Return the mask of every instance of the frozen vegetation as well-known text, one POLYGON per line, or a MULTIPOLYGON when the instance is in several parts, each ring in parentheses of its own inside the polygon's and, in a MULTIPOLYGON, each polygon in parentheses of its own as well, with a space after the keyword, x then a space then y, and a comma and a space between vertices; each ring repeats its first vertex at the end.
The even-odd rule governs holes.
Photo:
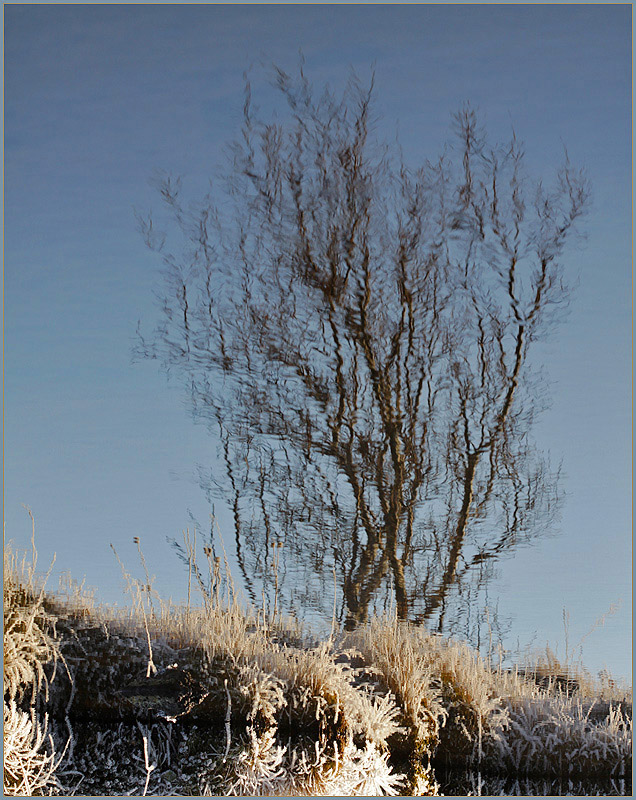
POLYGON ((334 632, 324 641, 310 641, 294 623, 241 608, 219 560, 209 559, 209 579, 193 573, 201 589, 201 604, 177 607, 161 602, 148 581, 128 580, 135 602, 127 611, 98 608, 79 592, 48 594, 35 575, 35 552, 31 561, 4 549, 4 790, 6 795, 161 796, 315 796, 436 795, 450 792, 441 777, 450 771, 458 777, 455 794, 526 794, 536 785, 549 793, 588 794, 591 780, 604 788, 596 793, 631 794, 632 724, 631 691, 571 670, 553 661, 515 672, 493 666, 466 645, 389 618, 376 619, 352 632, 334 632))

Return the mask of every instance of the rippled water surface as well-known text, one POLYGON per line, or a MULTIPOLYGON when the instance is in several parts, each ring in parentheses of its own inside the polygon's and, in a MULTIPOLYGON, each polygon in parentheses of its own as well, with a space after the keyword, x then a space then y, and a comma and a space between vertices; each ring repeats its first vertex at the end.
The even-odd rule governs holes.
POLYGON ((604 781, 562 779, 558 780, 490 776, 476 772, 458 773, 449 772, 445 774, 435 773, 443 796, 531 796, 543 797, 558 796, 632 796, 632 780, 608 778, 604 781))

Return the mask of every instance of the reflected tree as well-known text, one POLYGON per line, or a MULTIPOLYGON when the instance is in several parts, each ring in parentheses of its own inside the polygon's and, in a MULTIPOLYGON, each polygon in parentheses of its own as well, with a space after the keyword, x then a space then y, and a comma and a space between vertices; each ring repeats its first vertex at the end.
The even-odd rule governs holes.
POLYGON ((180 181, 165 177, 159 187, 173 224, 186 243, 175 256, 149 217, 139 221, 148 245, 163 256, 162 320, 151 338, 138 337, 137 355, 156 358, 187 381, 195 415, 211 423, 220 439, 227 480, 212 482, 232 506, 238 560, 255 597, 285 583, 285 571, 302 567, 319 583, 338 575, 345 617, 351 625, 364 621, 377 598, 389 589, 399 616, 442 627, 448 605, 466 581, 486 582, 495 560, 548 529, 558 504, 558 476, 531 443, 532 424, 545 402, 539 374, 531 365, 532 348, 560 316, 568 295, 561 276, 564 247, 586 207, 587 180, 565 160, 550 190, 525 176, 523 146, 514 136, 505 144, 490 145, 474 111, 465 106, 455 117, 452 139, 441 158, 413 169, 406 165, 399 147, 382 144, 374 133, 373 91, 352 78, 341 98, 328 91, 316 95, 302 71, 296 80, 278 69, 275 84, 286 102, 284 114, 268 122, 255 113, 247 84, 241 135, 232 145, 222 204, 210 195, 194 206, 183 203, 180 181))

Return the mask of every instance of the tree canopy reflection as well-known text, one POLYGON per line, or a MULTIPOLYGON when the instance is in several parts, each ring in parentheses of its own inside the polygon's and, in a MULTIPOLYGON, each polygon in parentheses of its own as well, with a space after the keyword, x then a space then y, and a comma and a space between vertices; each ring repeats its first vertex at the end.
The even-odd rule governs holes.
POLYGON ((225 475, 213 474, 207 484, 232 507, 237 554, 245 582, 254 597, 298 594, 299 574, 330 612, 334 571, 347 625, 366 620, 375 602, 389 590, 398 615, 442 628, 453 603, 469 586, 485 586, 495 561, 548 529, 559 503, 558 476, 530 439, 533 424, 544 403, 543 387, 529 360, 534 344, 554 327, 568 295, 561 272, 564 248, 586 206, 587 180, 565 160, 550 189, 525 175, 523 146, 514 136, 505 144, 490 144, 469 106, 455 114, 451 141, 441 157, 413 168, 404 163, 400 149, 379 142, 374 130, 373 91, 352 79, 341 98, 326 90, 316 94, 302 72, 295 81, 278 69, 275 81, 287 108, 277 119, 264 120, 254 112, 247 84, 241 135, 231 146, 230 167, 220 196, 213 192, 196 205, 184 204, 180 182, 166 177, 159 186, 171 220, 186 245, 175 251, 149 218, 140 222, 147 242, 163 259, 162 319, 150 340, 139 336, 137 354, 158 359, 187 382, 195 415, 209 422, 219 438, 225 475))

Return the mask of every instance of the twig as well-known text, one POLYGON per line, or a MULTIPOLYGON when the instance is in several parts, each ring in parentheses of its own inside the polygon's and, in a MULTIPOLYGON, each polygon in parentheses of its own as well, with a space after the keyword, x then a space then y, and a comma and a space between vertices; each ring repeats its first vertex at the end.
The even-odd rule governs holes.
POLYGON ((139 728, 142 734, 144 753, 144 760, 146 772, 146 777, 144 789, 142 795, 144 797, 146 796, 150 780, 151 773, 155 770, 156 766, 155 764, 151 765, 149 764, 148 741, 148 737, 139 724, 139 728))
POLYGON ((227 699, 227 706, 225 720, 226 746, 223 761, 225 763, 228 755, 231 743, 231 728, 230 724, 231 718, 231 696, 228 687, 228 681, 225 677, 224 683, 227 699))
POLYGON ((151 594, 152 588, 152 583, 140 543, 140 538, 136 536, 132 538, 137 547, 141 563, 145 574, 146 582, 144 589, 147 593, 149 602, 149 606, 154 616, 154 607, 153 607, 151 594))
POLYGON ((330 637, 330 641, 333 645, 334 634, 335 636, 336 616, 337 592, 337 578, 335 564, 333 567, 334 589, 334 600, 332 618, 332 623, 330 637))

